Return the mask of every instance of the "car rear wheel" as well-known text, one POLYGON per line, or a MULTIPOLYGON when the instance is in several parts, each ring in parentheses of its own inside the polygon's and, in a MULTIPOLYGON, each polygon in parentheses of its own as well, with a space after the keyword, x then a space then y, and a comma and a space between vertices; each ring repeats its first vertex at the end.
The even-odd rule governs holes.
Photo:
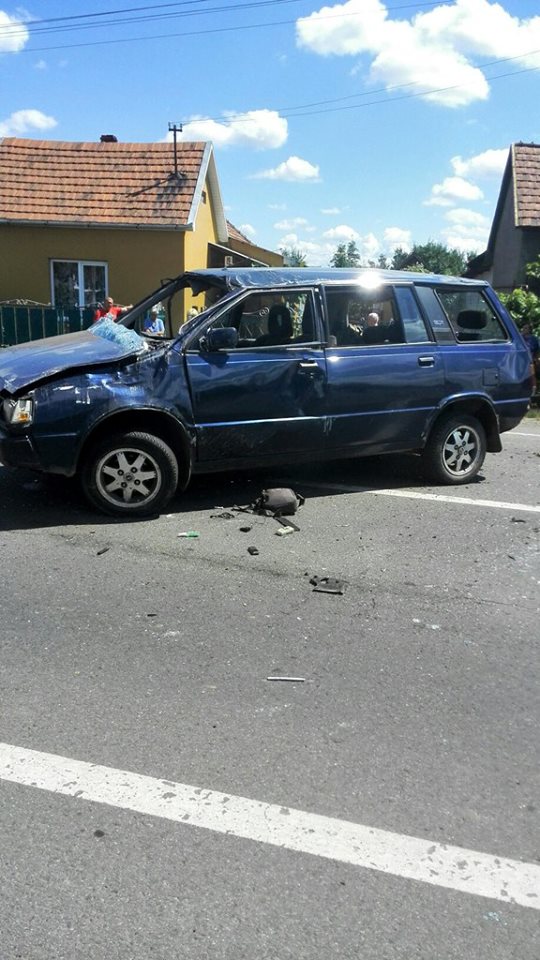
POLYGON ((446 484, 464 484, 473 479, 478 473, 484 461, 486 450, 486 438, 483 426, 475 417, 468 415, 450 415, 436 424, 431 434, 423 454, 425 473, 436 482, 446 484))
POLYGON ((174 495, 178 482, 178 462, 173 452, 167 444, 159 438, 143 432, 128 432, 102 440, 90 452, 85 461, 81 476, 83 489, 90 502, 102 512, 118 516, 133 517, 159 513, 174 495))

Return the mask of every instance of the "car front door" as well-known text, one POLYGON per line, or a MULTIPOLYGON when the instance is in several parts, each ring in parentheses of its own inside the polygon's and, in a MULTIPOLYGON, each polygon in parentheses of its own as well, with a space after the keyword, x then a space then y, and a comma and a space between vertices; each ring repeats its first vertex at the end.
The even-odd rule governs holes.
POLYGON ((326 359, 321 337, 320 309, 314 290, 284 289, 245 291, 214 316, 206 328, 200 329, 188 343, 185 358, 197 438, 197 460, 204 461, 207 468, 212 462, 239 461, 263 464, 271 459, 315 455, 324 442, 325 425, 326 359), (207 350, 209 331, 232 327, 237 330, 238 342, 234 349, 207 350))
POLYGON ((368 288, 362 286, 326 285, 325 298, 329 345, 327 351, 328 381, 327 410, 328 418, 327 449, 369 453, 413 450, 422 446, 431 414, 445 395, 445 371, 440 351, 424 321, 411 283, 389 285, 381 282, 380 286, 368 288))

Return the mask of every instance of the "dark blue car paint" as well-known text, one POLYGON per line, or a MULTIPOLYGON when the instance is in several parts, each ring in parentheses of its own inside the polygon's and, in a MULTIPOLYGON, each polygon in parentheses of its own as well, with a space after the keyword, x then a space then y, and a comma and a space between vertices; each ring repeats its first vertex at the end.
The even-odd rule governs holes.
MULTIPOLYGON (((218 285, 228 297, 185 326, 174 342, 154 342, 141 352, 128 351, 87 331, 10 348, 0 353, 0 393, 4 396, 33 395, 36 415, 32 428, 0 426, 0 457, 5 463, 71 475, 78 470, 82 453, 101 429, 111 433, 128 423, 154 423, 159 434, 174 424, 179 439, 176 450, 189 458, 188 473, 247 464, 258 465, 281 459, 298 459, 390 451, 420 451, 438 414, 456 403, 483 414, 488 434, 488 450, 500 449, 496 413, 502 429, 515 425, 526 411, 530 394, 527 351, 511 319, 503 313, 509 336, 508 343, 449 343, 435 340, 436 320, 425 307, 438 283, 481 287, 501 316, 501 308, 489 287, 475 282, 419 275, 413 281, 426 295, 419 298, 426 322, 433 321, 434 338, 424 343, 396 343, 354 348, 329 346, 321 284, 357 283, 363 271, 257 270, 232 272, 204 270, 191 273, 167 285, 169 293, 189 283, 201 290, 218 285), (292 286, 313 287, 318 305, 316 320, 318 342, 284 347, 247 348, 210 354, 200 351, 198 340, 212 320, 247 289, 284 290, 292 286)), ((411 282, 411 275, 379 272, 384 284, 411 282)), ((128 327, 141 312, 138 304, 123 322, 128 327)), ((144 306, 159 296, 141 302, 144 306)))

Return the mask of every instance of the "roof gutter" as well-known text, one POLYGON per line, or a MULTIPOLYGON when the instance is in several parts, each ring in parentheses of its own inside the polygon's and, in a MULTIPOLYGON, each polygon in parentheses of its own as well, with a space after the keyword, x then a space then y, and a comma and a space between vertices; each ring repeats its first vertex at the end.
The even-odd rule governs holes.
POLYGON ((0 218, 0 225, 17 226, 42 226, 77 229, 127 230, 139 231, 143 230, 154 231, 162 231, 185 232, 193 229, 193 224, 180 224, 124 223, 114 223, 67 221, 39 220, 16 220, 5 218, 0 218))

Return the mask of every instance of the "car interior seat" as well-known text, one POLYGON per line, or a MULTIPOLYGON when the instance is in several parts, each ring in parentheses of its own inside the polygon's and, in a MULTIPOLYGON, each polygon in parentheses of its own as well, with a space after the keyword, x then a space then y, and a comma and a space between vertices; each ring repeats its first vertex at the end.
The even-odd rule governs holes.
POLYGON ((258 338, 255 343, 255 346, 262 346, 279 345, 290 342, 292 336, 293 328, 291 316, 289 309, 284 304, 275 304, 270 308, 267 325, 268 329, 268 333, 258 338))
POLYGON ((475 341, 482 339, 479 331, 485 328, 487 324, 487 319, 484 311, 469 309, 459 311, 456 322, 458 328, 457 339, 464 342, 475 341))

